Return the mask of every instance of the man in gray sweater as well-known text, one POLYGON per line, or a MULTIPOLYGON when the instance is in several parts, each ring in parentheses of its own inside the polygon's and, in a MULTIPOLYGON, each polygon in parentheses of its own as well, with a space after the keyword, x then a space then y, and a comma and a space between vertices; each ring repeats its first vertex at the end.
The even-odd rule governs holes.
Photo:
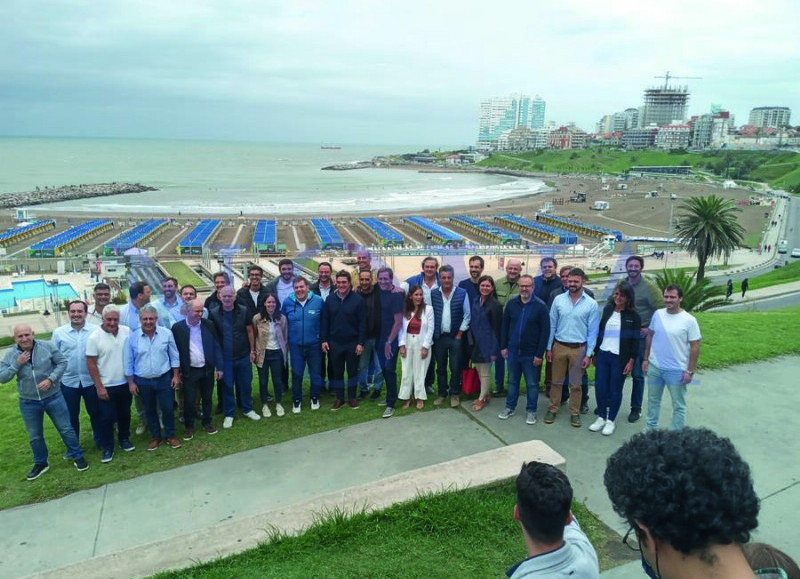
POLYGON ((28 324, 17 324, 14 328, 13 336, 17 346, 10 349, 0 364, 0 383, 6 384, 16 377, 20 410, 34 456, 34 466, 27 476, 27 480, 35 480, 49 469, 48 450, 44 437, 44 413, 48 415, 59 433, 67 448, 67 458, 72 459, 77 470, 84 471, 88 469, 88 463, 84 457, 77 437, 71 425, 69 412, 60 387, 60 380, 67 366, 67 361, 58 349, 49 342, 34 340, 34 331, 28 324))

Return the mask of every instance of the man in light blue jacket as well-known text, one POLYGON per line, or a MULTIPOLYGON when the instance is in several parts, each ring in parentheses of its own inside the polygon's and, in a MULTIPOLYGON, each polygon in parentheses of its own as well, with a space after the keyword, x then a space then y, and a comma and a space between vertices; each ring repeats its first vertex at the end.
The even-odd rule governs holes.
POLYGON ((48 450, 44 437, 44 414, 47 413, 67 447, 67 457, 72 459, 77 470, 84 471, 88 469, 88 464, 84 456, 77 437, 71 425, 69 412, 60 388, 60 380, 67 366, 67 360, 50 342, 34 340, 34 332, 28 324, 17 324, 14 328, 14 340, 18 346, 10 349, 0 364, 0 383, 8 383, 16 376, 21 415, 27 431, 34 456, 34 466, 27 476, 27 480, 34 480, 49 470, 48 450))

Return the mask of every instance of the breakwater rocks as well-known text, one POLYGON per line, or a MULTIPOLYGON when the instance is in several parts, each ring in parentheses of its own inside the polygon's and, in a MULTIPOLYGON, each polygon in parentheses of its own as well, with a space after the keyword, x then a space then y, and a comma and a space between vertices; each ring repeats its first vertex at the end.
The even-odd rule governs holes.
POLYGON ((357 162, 351 162, 331 165, 322 168, 322 170, 344 171, 347 170, 364 169, 373 167, 373 163, 370 161, 359 161, 357 162))
POLYGON ((44 204, 88 198, 133 193, 139 193, 147 191, 157 191, 156 188, 139 184, 121 183, 102 183, 98 184, 87 184, 64 186, 24 192, 0 194, 0 208, 10 208, 44 204))

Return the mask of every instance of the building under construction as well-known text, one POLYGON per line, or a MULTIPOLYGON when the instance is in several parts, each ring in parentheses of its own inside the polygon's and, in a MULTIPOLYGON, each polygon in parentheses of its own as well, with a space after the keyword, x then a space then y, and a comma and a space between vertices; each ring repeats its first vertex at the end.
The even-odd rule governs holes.
POLYGON ((647 127, 652 124, 659 126, 671 124, 675 120, 686 121, 686 113, 689 97, 688 86, 676 87, 664 86, 656 88, 647 88, 644 93, 644 104, 640 126, 647 127))

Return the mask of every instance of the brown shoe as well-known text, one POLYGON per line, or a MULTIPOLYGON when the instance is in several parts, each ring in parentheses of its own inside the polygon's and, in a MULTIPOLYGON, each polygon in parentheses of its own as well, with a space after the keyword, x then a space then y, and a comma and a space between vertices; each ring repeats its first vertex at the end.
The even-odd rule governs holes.
POLYGON ((182 437, 184 441, 188 441, 193 439, 193 429, 189 428, 186 428, 184 432, 182 437))
POLYGON ((214 435, 218 433, 218 430, 211 424, 207 425, 205 425, 202 427, 205 432, 210 435, 214 435))
POLYGON ((436 406, 441 406, 445 399, 445 398, 440 396, 435 399, 434 404, 436 406))
POLYGON ((483 400, 477 399, 479 400, 474 401, 472 405, 472 410, 475 412, 482 410, 485 404, 483 400))
POLYGON ((177 438, 173 437, 168 437, 166 440, 166 444, 171 447, 171 448, 176 449, 181 447, 181 443, 177 438))
POLYGON ((163 440, 159 437, 152 440, 150 444, 147 447, 147 451, 152 451, 156 450, 163 440))
POLYGON ((359 404, 357 400, 354 398, 348 400, 348 404, 352 410, 353 408, 354 410, 359 408, 359 404))
POLYGON ((451 408, 458 408, 460 405, 460 397, 457 395, 451 395, 450 400, 450 404, 451 408))

